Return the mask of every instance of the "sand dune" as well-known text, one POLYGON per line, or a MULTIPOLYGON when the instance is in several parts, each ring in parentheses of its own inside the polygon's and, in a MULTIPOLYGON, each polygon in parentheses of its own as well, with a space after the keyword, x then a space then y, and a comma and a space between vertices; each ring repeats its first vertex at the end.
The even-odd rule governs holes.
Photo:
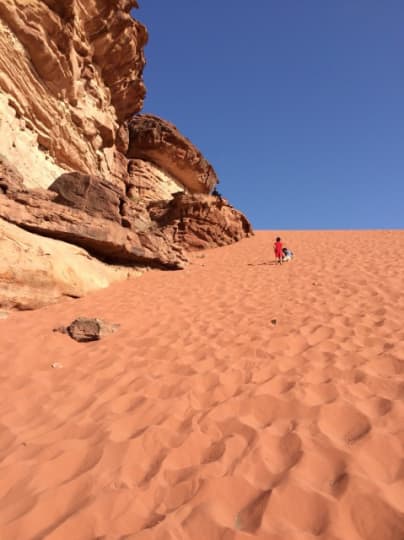
POLYGON ((15 313, 0 323, 0 538, 6 540, 248 540, 404 540, 404 273, 403 268, 404 232, 288 232, 283 235, 295 252, 296 260, 281 267, 272 264, 272 233, 262 232, 235 245, 194 255, 190 266, 182 272, 151 272, 140 278, 113 285, 108 289, 33 312, 15 313), (116 333, 100 341, 81 345, 51 329, 69 323, 75 316, 96 316, 122 325, 116 333), (60 370, 50 368, 55 361, 64 365, 60 370))

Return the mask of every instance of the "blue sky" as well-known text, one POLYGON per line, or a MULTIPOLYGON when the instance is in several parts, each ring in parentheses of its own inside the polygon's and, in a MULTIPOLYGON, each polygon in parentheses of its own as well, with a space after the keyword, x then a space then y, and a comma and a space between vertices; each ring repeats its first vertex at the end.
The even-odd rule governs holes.
POLYGON ((132 14, 149 28, 149 43, 145 50, 147 61, 144 77, 148 89, 144 110, 170 120, 200 149, 215 168, 220 179, 219 191, 247 215, 256 229, 343 229, 404 228, 404 0, 208 0, 139 0, 140 8, 132 14))

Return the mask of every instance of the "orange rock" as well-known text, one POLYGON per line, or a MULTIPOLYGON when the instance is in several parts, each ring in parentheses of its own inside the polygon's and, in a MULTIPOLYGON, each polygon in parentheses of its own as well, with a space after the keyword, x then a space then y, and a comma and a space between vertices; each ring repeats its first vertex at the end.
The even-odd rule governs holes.
MULTIPOLYGON (((119 177, 123 171, 116 168, 115 145, 120 125, 142 108, 145 91, 142 75, 144 60, 143 48, 147 41, 147 32, 143 25, 133 19, 130 10, 138 5, 135 0, 68 0, 63 2, 36 0, 22 3, 16 0, 0 0, 0 110, 2 118, 2 135, 0 139, 0 153, 7 155, 16 165, 29 185, 46 187, 62 172, 73 169, 90 174, 99 174, 110 179, 119 177)), ((122 137, 118 134, 118 147, 122 150, 122 137)))
POLYGON ((148 114, 138 114, 129 122, 129 146, 127 154, 128 158, 139 158, 153 163, 161 169, 175 178, 191 193, 210 193, 219 181, 212 166, 192 143, 178 131, 174 125, 156 116, 148 114))

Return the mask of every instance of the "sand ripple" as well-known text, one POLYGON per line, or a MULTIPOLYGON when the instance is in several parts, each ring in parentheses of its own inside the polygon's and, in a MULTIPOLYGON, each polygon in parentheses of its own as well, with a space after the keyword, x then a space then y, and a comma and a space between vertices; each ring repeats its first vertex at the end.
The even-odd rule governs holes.
POLYGON ((193 256, 191 267, 180 273, 155 272, 80 299, 30 313, 18 313, 0 322, 0 539, 10 540, 245 540, 253 538, 265 540, 404 540, 404 289, 401 255, 404 251, 404 232, 378 232, 286 233, 297 257, 294 263, 278 267, 271 264, 271 233, 261 233, 239 244, 193 256), (51 329, 69 322, 77 315, 101 317, 122 324, 119 332, 99 342, 80 345, 51 329), (392 260, 387 263, 379 257, 385 245, 390 245, 392 260), (63 363, 63 369, 51 369, 53 362, 63 363))

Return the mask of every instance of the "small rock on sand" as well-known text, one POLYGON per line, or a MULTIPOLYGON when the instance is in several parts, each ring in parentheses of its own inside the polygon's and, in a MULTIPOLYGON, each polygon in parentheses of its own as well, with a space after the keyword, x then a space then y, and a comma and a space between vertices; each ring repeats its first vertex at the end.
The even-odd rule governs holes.
POLYGON ((66 327, 55 328, 54 331, 56 331, 69 334, 71 338, 79 342, 86 342, 98 340, 114 332, 119 328, 120 324, 112 324, 97 318, 92 318, 80 317, 76 319, 66 327))

